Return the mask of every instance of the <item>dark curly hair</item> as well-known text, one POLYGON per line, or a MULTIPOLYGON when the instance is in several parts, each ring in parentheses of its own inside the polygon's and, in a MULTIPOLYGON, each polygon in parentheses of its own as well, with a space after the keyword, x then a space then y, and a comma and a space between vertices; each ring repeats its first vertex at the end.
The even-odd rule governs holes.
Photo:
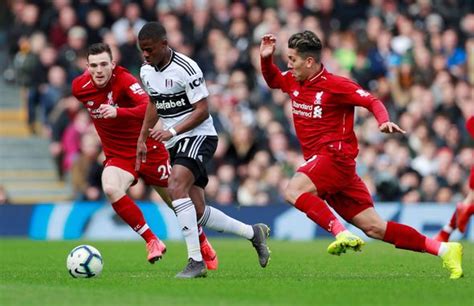
POLYGON ((139 32, 138 35, 138 40, 145 40, 149 39, 156 40, 162 40, 166 39, 166 30, 163 25, 157 22, 147 22, 142 28, 139 32))
POLYGON ((295 49, 300 56, 304 58, 313 57, 317 62, 321 62, 321 57, 322 43, 317 35, 311 31, 305 30, 305 31, 293 34, 288 41, 288 48, 295 49))

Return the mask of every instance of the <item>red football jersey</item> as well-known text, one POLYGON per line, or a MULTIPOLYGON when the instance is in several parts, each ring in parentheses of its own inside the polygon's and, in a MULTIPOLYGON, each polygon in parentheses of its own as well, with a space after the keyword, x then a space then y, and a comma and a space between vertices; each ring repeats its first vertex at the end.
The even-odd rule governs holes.
POLYGON ((388 113, 382 102, 374 97, 354 82, 346 78, 329 73, 323 66, 322 71, 309 80, 298 82, 289 71, 281 72, 273 63, 271 57, 265 59, 261 59, 262 73, 269 87, 278 88, 289 95, 292 101, 292 109, 295 128, 297 137, 301 145, 304 157, 306 160, 317 154, 338 154, 353 158, 358 155, 358 143, 353 129, 354 121, 354 112, 355 106, 361 106, 366 108, 374 114, 379 124, 389 121, 388 113))
MULTIPOLYGON (((87 71, 72 81, 72 93, 88 110, 101 140, 104 152, 107 158, 117 157, 122 158, 134 158, 136 155, 136 146, 149 99, 147 94, 142 88, 135 77, 127 70, 123 67, 117 66, 114 70, 111 78, 108 84, 103 88, 97 88, 93 82, 90 75, 87 71), (101 104, 110 104, 117 108, 117 118, 102 119, 97 110, 101 104)), ((165 150, 163 145, 159 142, 158 146, 163 146, 163 150, 165 150)))

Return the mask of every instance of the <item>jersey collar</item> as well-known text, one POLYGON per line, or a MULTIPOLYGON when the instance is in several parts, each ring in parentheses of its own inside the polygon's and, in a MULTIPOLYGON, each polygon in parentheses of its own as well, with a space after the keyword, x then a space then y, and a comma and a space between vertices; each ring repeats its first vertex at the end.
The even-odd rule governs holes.
POLYGON ((327 71, 323 64, 321 64, 321 71, 306 81, 309 83, 319 81, 322 77, 325 78, 324 76, 327 72, 327 71))

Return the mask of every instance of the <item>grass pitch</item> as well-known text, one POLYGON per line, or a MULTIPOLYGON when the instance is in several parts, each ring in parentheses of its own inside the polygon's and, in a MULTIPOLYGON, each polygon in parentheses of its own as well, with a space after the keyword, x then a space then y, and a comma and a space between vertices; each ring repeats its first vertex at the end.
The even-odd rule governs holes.
POLYGON ((57 305, 148 305, 294 305, 362 305, 450 305, 469 306, 474 304, 474 243, 464 243, 464 278, 456 281, 451 280, 440 259, 430 255, 398 250, 389 245, 378 242, 369 242, 361 253, 349 253, 339 257, 327 255, 326 248, 330 241, 295 242, 269 241, 273 256, 268 267, 263 270, 258 264, 256 253, 249 242, 239 239, 211 240, 219 256, 219 271, 208 271, 208 277, 203 279, 182 280, 173 278, 186 265, 186 254, 184 242, 167 242, 168 252, 162 260, 154 265, 147 264, 144 242, 103 242, 69 241, 53 242, 18 240, 0 240, 0 305, 52 306, 57 305), (104 270, 98 278, 86 279, 74 279, 68 274, 65 265, 67 255, 72 248, 85 242, 98 248, 104 258, 104 270))

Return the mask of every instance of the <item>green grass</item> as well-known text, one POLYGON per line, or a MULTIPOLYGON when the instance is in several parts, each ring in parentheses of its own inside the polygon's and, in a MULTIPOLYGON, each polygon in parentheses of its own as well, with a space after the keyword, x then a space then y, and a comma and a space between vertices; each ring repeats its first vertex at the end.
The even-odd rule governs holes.
POLYGON ((214 240, 212 242, 219 255, 220 265, 218 271, 210 271, 206 279, 180 280, 173 278, 186 264, 185 246, 183 242, 167 242, 168 251, 163 260, 153 265, 146 263, 144 244, 140 242, 91 242, 77 241, 53 242, 18 240, 0 240, 0 305, 52 306, 57 305, 210 305, 354 305, 447 305, 465 306, 474 305, 474 243, 464 243, 464 269, 466 277, 456 281, 450 280, 439 258, 430 255, 398 250, 389 245, 373 241, 365 246, 363 253, 349 253, 340 257, 328 255, 325 251, 329 241, 300 242, 269 241, 273 258, 266 270, 259 267, 256 255, 249 242, 240 240, 214 240), (66 256, 73 247, 84 243, 90 243, 101 251, 105 263, 103 272, 98 278, 86 279, 73 279, 68 273, 65 267, 66 256))

